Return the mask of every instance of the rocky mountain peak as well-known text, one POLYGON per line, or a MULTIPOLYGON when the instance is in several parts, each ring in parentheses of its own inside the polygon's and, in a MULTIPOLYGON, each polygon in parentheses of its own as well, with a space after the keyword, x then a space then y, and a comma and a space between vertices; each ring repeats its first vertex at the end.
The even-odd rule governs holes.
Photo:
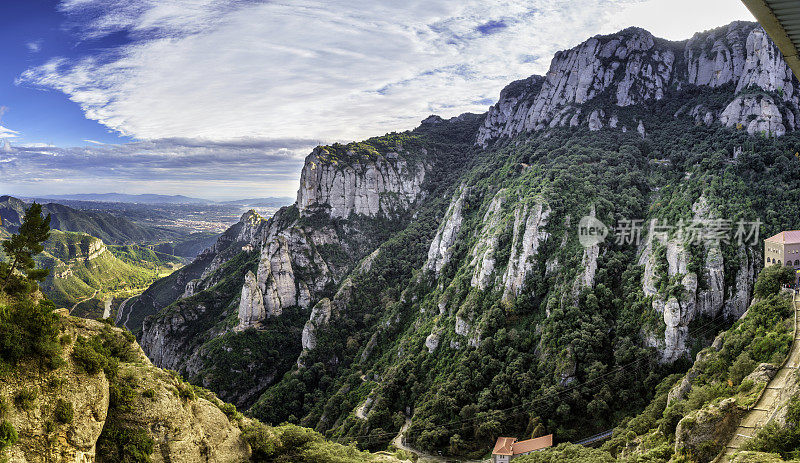
POLYGON ((491 107, 477 137, 477 144, 485 146, 496 139, 552 127, 573 127, 587 124, 592 131, 607 128, 626 131, 631 128, 619 123, 620 109, 663 99, 668 91, 679 92, 689 86, 717 88, 730 84, 735 88, 722 108, 694 107, 675 115, 694 117, 697 122, 709 124, 717 122, 753 133, 767 132, 779 136, 794 128, 800 106, 797 96, 798 84, 776 47, 758 24, 739 21, 723 27, 697 34, 687 41, 673 42, 657 38, 643 28, 631 27, 614 34, 593 37, 574 48, 556 53, 545 77, 534 76, 512 83, 501 92, 499 102, 491 107), (757 91, 770 92, 777 95, 754 95, 757 91), (591 101, 593 109, 584 108, 591 101))

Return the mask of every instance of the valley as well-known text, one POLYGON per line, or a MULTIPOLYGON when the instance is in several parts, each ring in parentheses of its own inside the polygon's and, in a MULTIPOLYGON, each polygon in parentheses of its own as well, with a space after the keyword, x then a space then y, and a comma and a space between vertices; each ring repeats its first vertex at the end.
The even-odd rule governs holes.
MULTIPOLYGON (((553 432, 559 442, 573 442, 617 428, 603 452, 610 458, 670 458, 689 453, 704 461, 723 436, 686 437, 686 424, 732 393, 716 378, 678 406, 664 409, 658 402, 721 334, 753 310, 752 297, 763 261, 760 241, 725 238, 705 240, 712 223, 760 223, 765 236, 797 226, 792 206, 797 200, 800 165, 790 154, 797 144, 798 84, 763 31, 752 23, 737 22, 678 42, 663 41, 636 27, 593 39, 555 56, 549 73, 510 84, 486 115, 467 114, 447 120, 432 115, 413 130, 351 143, 316 147, 304 162, 297 201, 269 218, 247 213, 196 261, 155 284, 130 304, 125 321, 155 365, 174 370, 265 422, 292 422, 371 450, 382 450, 400 435, 416 451, 463 460, 484 458, 498 436, 553 432), (657 233, 643 227, 641 242, 612 238, 584 245, 575 230, 582 216, 620 230, 628 220, 671 225, 657 233), (681 223, 708 230, 687 242, 681 223), (635 420, 639 423, 623 447, 618 433, 635 420), (657 438, 649 434, 655 425, 640 415, 660 412, 657 438)), ((748 362, 777 362, 781 350, 747 353, 748 362)), ((774 299, 760 310, 782 313, 783 303, 774 299)))
MULTIPOLYGON (((144 194, 88 193, 0 198, 0 461, 42 463, 184 462, 385 463, 463 462, 468 463, 771 463, 797 461, 800 450, 800 86, 782 42, 757 23, 737 20, 675 41, 637 26, 589 37, 555 54, 542 72, 506 84, 485 112, 446 117, 422 114, 412 129, 351 141, 310 144, 316 133, 286 131, 284 140, 245 136, 220 139, 153 137, 118 145, 87 139, 102 161, 124 164, 131 155, 156 179, 171 165, 187 183, 182 195, 150 193, 175 190, 180 181, 152 180, 163 187, 144 194), (205 200, 190 195, 208 176, 208 192, 232 182, 213 173, 227 165, 240 167, 242 185, 215 194, 252 193, 253 198, 205 200), (291 171, 298 174, 294 198, 265 195, 291 171)), ((444 40, 489 40, 513 25, 496 20, 444 40)), ((446 28, 438 23, 411 30, 419 41, 446 28)), ((443 68, 403 80, 398 88, 447 71, 443 68)), ((164 43, 177 44, 180 36, 143 28, 137 34, 163 33, 164 43)), ((390 85, 366 91, 387 98, 399 90, 390 85)), ((337 34, 334 55, 344 63, 347 49, 337 34)), ((320 100, 313 111, 331 112, 334 100, 320 100)), ((153 131, 166 121, 155 103, 153 131)), ((318 85, 307 85, 301 94, 323 95, 318 85)), ((210 121, 221 117, 206 94, 210 121)), ((477 71, 463 67, 456 74, 474 80, 477 71)), ((347 108, 366 120, 366 104, 347 108)), ((168 21, 152 12, 147 25, 168 21)), ((315 61, 316 78, 330 71, 315 61)), ((110 98, 101 109, 110 112, 118 102, 110 98)), ((357 92, 344 93, 348 102, 359 102, 357 92)))

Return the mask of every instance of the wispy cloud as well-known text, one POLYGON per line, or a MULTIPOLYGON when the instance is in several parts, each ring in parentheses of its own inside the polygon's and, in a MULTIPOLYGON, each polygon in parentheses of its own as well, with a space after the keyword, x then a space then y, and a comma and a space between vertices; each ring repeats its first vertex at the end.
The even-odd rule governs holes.
POLYGON ((60 6, 75 30, 86 41, 123 31, 133 39, 131 44, 74 60, 56 58, 23 74, 17 82, 60 90, 83 107, 86 116, 122 133, 138 138, 193 137, 224 139, 241 137, 353 139, 411 127, 430 113, 452 116, 465 111, 482 112, 507 82, 535 73, 544 73, 554 52, 574 45, 602 30, 621 7, 639 3, 634 0, 582 0, 577 8, 574 1, 536 0, 343 0, 276 2, 244 0, 174 0, 167 3, 153 0, 64 0, 60 6), (521 54, 532 53, 545 59, 520 59, 521 54))
POLYGON ((223 142, 195 139, 161 139, 115 145, 111 144, 67 148, 43 145, 12 146, 6 151, 0 150, 0 176, 3 180, 4 193, 42 194, 54 188, 53 192, 67 193, 105 191, 119 191, 119 185, 129 185, 126 191, 180 191, 182 185, 196 185, 195 192, 205 197, 228 197, 235 196, 219 190, 221 184, 231 191, 271 193, 277 191, 287 195, 295 192, 302 157, 318 142, 311 140, 278 140, 244 139, 223 142))
POLYGON ((31 41, 26 43, 26 46, 28 50, 32 53, 37 53, 41 51, 41 47, 43 42, 42 40, 34 40, 36 41, 31 41))

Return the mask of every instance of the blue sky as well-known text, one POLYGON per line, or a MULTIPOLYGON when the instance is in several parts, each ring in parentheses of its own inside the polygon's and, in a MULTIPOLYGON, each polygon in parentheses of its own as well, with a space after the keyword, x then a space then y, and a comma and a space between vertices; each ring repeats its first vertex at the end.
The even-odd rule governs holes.
POLYGON ((449 117, 468 111, 484 112, 509 81, 546 72, 553 54, 599 33, 610 33, 632 25, 643 27, 661 38, 686 39, 696 32, 751 17, 738 0, 377 0, 294 0, 290 2, 247 0, 5 0, 0 3, 0 36, 4 58, 0 79, 0 193, 23 195, 102 192, 183 194, 218 199, 295 194, 303 158, 315 144, 362 139, 390 131, 410 129, 431 113, 449 117))
POLYGON ((52 56, 63 56, 69 59, 91 54, 102 48, 121 46, 125 40, 119 35, 92 42, 80 42, 75 40, 75 36, 65 29, 65 16, 57 11, 58 2, 50 0, 10 0, 0 3, 0 41, 3 45, 4 64, 0 68, 0 105, 5 108, 0 124, 20 132, 14 141, 21 144, 34 143, 47 143, 62 146, 84 145, 86 139, 109 143, 123 143, 131 140, 93 120, 87 119, 79 106, 68 99, 64 94, 13 83, 26 69, 46 63, 52 56))

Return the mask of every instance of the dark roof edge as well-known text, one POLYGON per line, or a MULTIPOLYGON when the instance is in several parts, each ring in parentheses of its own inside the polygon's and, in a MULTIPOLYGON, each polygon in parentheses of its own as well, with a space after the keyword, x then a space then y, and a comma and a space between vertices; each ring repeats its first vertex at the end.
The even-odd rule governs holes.
POLYGON ((800 59, 797 48, 790 38, 779 19, 774 12, 764 0, 741 0, 758 21, 778 47, 782 54, 786 62, 792 70, 796 77, 800 80, 800 59))

